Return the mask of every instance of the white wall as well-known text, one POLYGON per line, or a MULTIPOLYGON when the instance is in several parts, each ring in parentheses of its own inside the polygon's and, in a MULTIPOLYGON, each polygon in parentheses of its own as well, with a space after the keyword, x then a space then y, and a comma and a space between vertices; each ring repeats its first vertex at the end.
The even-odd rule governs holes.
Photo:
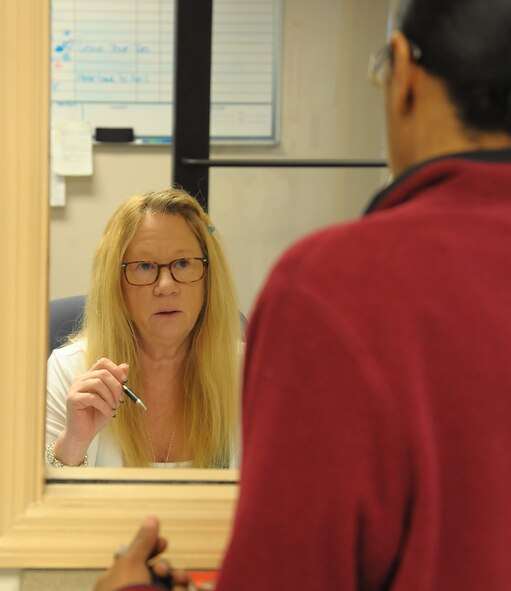
MULTIPOLYGON (((385 42, 387 3, 381 0, 283 0, 283 32, 281 114, 281 141, 277 147, 212 147, 211 157, 346 158, 379 158, 382 154, 384 133, 380 93, 366 82, 367 56, 385 42)), ((248 313, 270 267, 289 244, 313 229, 358 216, 385 176, 380 169, 217 169, 210 171, 210 213, 228 251, 239 293, 241 310, 248 313)), ((95 146, 94 151, 94 173, 92 177, 68 178, 65 208, 53 208, 51 220, 50 298, 86 292, 93 249, 109 216, 125 198, 135 193, 168 186, 171 178, 171 148, 158 146, 95 146)))

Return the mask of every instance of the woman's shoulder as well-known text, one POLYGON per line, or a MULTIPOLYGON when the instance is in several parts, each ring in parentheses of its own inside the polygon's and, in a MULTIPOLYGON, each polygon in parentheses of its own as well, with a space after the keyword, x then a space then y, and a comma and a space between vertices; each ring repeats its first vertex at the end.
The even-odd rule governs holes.
POLYGON ((65 367, 71 370, 71 371, 76 370, 80 373, 82 373, 84 369, 85 355, 85 341, 81 339, 53 350, 48 361, 50 366, 54 365, 62 368, 65 367))

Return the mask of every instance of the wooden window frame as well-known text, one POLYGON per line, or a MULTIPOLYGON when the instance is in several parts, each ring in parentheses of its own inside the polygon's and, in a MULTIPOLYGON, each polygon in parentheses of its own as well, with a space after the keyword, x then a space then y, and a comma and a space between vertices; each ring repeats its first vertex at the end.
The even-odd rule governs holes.
POLYGON ((155 514, 161 519, 163 534, 170 539, 169 557, 176 566, 213 568, 219 565, 229 534, 237 493, 237 472, 221 470, 182 470, 178 475, 159 470, 137 469, 45 469, 43 459, 44 421, 44 397, 46 374, 48 287, 48 236, 50 5, 50 0, 0 0, 0 121, 1 137, 0 177, 2 184, 0 224, 0 248, 4 278, 0 291, 0 375, 2 379, 0 398, 0 568, 102 568, 110 564, 113 552, 119 544, 129 540, 146 514, 155 514))

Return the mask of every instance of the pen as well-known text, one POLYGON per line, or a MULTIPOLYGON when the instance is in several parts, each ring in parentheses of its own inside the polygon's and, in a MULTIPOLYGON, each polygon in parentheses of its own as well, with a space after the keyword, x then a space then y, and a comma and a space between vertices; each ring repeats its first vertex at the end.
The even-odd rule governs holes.
POLYGON ((147 410, 146 406, 138 396, 129 388, 125 385, 123 383, 122 388, 123 390, 130 399, 134 402, 139 405, 145 410, 147 410))

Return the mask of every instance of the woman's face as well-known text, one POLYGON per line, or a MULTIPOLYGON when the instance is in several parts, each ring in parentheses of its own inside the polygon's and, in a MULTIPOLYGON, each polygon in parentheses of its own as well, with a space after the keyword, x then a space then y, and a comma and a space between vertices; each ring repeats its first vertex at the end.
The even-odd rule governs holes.
MULTIPOLYGON (((174 280, 168 268, 161 267, 157 282, 150 285, 136 286, 128 283, 123 272, 122 279, 122 290, 130 319, 136 328, 141 345, 156 352, 162 348, 169 354, 180 349, 187 340, 196 322, 204 303, 205 292, 204 279, 191 283, 179 283, 174 280)), ((185 219, 181 215, 157 213, 146 215, 141 221, 123 257, 123 262, 138 261, 154 262, 159 264, 168 263, 176 259, 203 256, 198 240, 185 219)))

